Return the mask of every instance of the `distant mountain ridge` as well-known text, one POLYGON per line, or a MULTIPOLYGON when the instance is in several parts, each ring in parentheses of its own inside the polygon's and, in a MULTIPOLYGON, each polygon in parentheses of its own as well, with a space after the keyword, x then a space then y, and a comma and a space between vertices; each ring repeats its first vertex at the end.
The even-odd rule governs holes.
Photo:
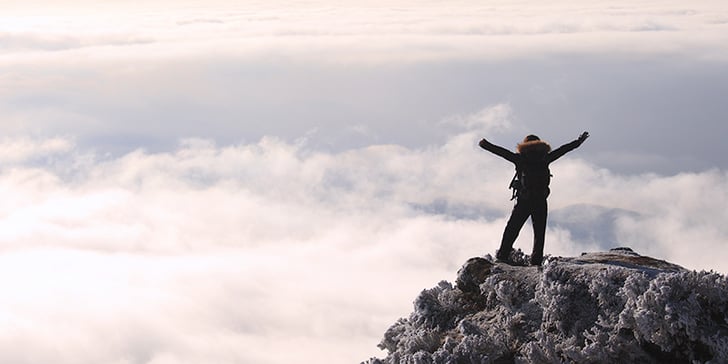
MULTIPOLYGON (((455 285, 442 280, 435 288, 423 290, 414 302, 414 310, 408 318, 401 318, 387 330, 379 347, 388 351, 387 357, 368 359, 365 364, 556 363, 728 363, 728 279, 719 273, 689 271, 672 263, 640 255, 627 248, 617 248, 606 252, 586 253, 578 257, 551 257, 540 267, 509 265, 493 261, 490 256, 469 259, 459 271, 455 285)), ((521 255, 516 261, 526 261, 525 257, 521 255)))

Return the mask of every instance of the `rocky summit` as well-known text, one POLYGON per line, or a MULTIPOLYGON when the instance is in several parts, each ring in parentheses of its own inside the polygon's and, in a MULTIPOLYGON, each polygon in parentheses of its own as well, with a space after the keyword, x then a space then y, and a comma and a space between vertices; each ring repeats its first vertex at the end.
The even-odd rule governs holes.
POLYGON ((368 359, 365 364, 411 364, 519 363, 728 363, 728 279, 720 273, 690 271, 672 263, 640 255, 627 248, 617 248, 607 252, 585 253, 578 257, 549 257, 541 267, 518 265, 528 260, 522 255, 509 264, 494 261, 490 256, 469 259, 459 271, 455 284, 443 280, 434 288, 423 290, 414 302, 414 311, 406 318, 401 318, 387 330, 379 346, 388 352, 387 357, 368 359))

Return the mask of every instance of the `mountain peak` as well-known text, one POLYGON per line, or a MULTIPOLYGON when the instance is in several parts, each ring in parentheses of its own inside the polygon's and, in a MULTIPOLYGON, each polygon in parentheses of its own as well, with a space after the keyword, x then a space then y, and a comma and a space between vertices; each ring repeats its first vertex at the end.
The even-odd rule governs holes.
POLYGON ((542 267, 511 265, 493 261, 490 256, 470 258, 458 272, 455 285, 443 280, 434 288, 423 290, 414 302, 414 311, 406 318, 400 319, 387 330, 379 347, 389 352, 384 359, 369 359, 366 364, 423 363, 582 363, 627 362, 654 363, 677 362, 728 362, 728 279, 719 273, 690 271, 675 264, 638 254, 627 248, 618 248, 605 252, 584 253, 578 257, 549 257, 542 267))

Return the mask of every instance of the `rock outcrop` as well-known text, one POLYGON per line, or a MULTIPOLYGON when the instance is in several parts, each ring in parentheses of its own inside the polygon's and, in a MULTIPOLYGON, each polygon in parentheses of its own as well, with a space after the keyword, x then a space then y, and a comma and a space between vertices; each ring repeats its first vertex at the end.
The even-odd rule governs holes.
POLYGON ((366 364, 443 363, 722 363, 728 362, 728 279, 719 273, 689 271, 675 264, 637 254, 626 247, 605 252, 584 254, 574 258, 549 257, 542 267, 509 265, 493 261, 490 256, 469 259, 460 270, 455 285, 442 280, 436 287, 422 291, 414 303, 414 310, 409 317, 400 319, 387 330, 379 346, 389 353, 385 358, 367 360, 366 364))

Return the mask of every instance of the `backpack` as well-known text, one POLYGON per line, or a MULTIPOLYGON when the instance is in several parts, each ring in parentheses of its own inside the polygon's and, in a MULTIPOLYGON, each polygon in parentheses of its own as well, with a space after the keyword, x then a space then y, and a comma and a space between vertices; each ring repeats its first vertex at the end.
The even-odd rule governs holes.
POLYGON ((516 172, 510 184, 509 188, 514 190, 513 191, 511 200, 518 198, 527 198, 532 196, 543 197, 547 197, 550 192, 549 186, 550 182, 551 174, 544 156, 533 157, 525 156, 520 163, 516 164, 516 172))

